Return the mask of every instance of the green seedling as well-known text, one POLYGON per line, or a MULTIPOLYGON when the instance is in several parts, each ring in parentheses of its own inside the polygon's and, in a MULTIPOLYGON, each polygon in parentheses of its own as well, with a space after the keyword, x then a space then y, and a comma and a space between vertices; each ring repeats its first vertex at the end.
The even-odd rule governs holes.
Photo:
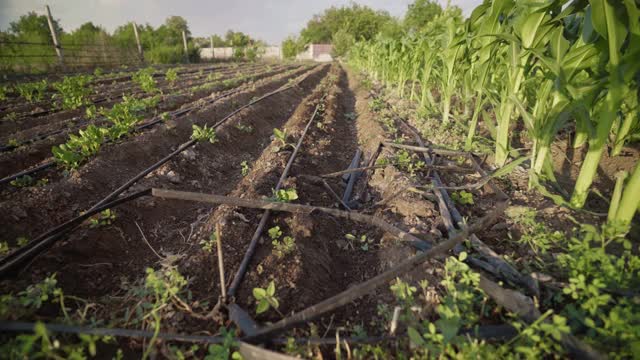
POLYGON ((16 244, 20 247, 24 246, 25 245, 29 242, 29 239, 27 237, 21 236, 16 239, 16 244))
POLYGON ((243 177, 248 175, 250 171, 250 167, 247 161, 242 161, 240 165, 241 165, 241 172, 243 177))
POLYGON ((154 72, 153 68, 150 67, 145 69, 141 69, 132 76, 132 80, 139 85, 141 89, 147 93, 153 93, 158 91, 157 84, 153 76, 154 72))
POLYGON ((177 72, 175 68, 170 68, 172 69, 168 69, 165 75, 165 80, 169 82, 172 86, 177 81, 178 77, 178 76, 177 72))
POLYGON ((276 128, 273 129, 274 138, 278 141, 279 141, 281 145, 275 148, 274 151, 277 152, 287 147, 288 146, 294 148, 294 145, 287 143, 287 137, 288 137, 286 129, 282 130, 280 130, 276 128))
POLYGON ((469 192, 462 190, 463 191, 453 192, 451 196, 454 201, 459 204, 464 205, 470 205, 474 204, 473 193, 469 192))
POLYGON ((200 241, 200 244, 204 252, 212 253, 214 248, 216 247, 216 243, 217 239, 215 232, 213 234, 212 232, 208 240, 205 239, 200 241))
POLYGON ((103 75, 103 70, 100 68, 96 68, 93 73, 93 74, 95 77, 99 77, 103 75))
POLYGON ((295 247, 295 239, 290 236, 286 236, 279 240, 272 240, 272 244, 274 248, 274 252, 278 258, 282 259, 288 254, 294 251, 295 247))
POLYGON ((253 127, 250 125, 244 125, 240 123, 239 123, 235 125, 235 128, 241 131, 246 133, 250 133, 253 132, 253 127))
POLYGON ((213 344, 208 347, 208 354, 203 358, 206 360, 226 360, 230 358, 233 360, 242 360, 242 357, 239 352, 235 350, 239 345, 235 339, 235 335, 233 331, 229 330, 223 326, 220 330, 220 336, 224 339, 222 343, 218 344, 213 344))
POLYGON ((281 189, 277 191, 274 190, 273 198, 275 201, 282 202, 290 202, 298 199, 298 195, 296 190, 292 188, 287 188, 289 189, 281 189))
POLYGON ((116 213, 110 209, 106 209, 99 213, 98 217, 91 218, 90 223, 90 227, 93 228, 109 225, 116 219, 116 213))
POLYGON ((205 124, 203 128, 194 124, 192 126, 193 132, 190 138, 199 142, 209 141, 211 144, 215 144, 217 141, 215 129, 209 128, 205 124))
POLYGON ((15 179, 10 182, 10 185, 20 188, 34 185, 35 181, 32 177, 28 175, 23 176, 15 179))
POLYGON ((7 94, 9 91, 9 90, 8 86, 0 86, 0 101, 3 101, 7 99, 7 94))
POLYGON ((256 314, 260 314, 265 312, 272 308, 278 312, 282 317, 283 315, 278 311, 279 306, 279 302, 275 295, 276 289, 274 281, 271 281, 266 289, 260 288, 253 288, 253 295, 255 299, 257 304, 256 309, 256 314))
POLYGON ((41 101, 45 91, 47 87, 46 79, 38 82, 26 83, 16 85, 15 88, 19 95, 31 103, 41 101))
POLYGON ((1 242, 0 243, 0 255, 5 255, 9 252, 10 248, 7 242, 5 241, 1 242))
POLYGON ((88 85, 92 81, 92 77, 87 75, 80 75, 78 76, 64 77, 63 81, 54 83, 53 88, 58 91, 58 94, 54 95, 54 98, 61 98, 60 107, 65 110, 75 109, 90 102, 90 96, 93 91, 92 87, 88 85))
POLYGON ((356 241, 359 242, 360 248, 364 251, 368 251, 370 247, 373 243, 373 239, 368 239, 366 235, 362 235, 358 237, 352 234, 346 234, 345 237, 349 242, 350 243, 352 248, 353 248, 352 242, 356 241))

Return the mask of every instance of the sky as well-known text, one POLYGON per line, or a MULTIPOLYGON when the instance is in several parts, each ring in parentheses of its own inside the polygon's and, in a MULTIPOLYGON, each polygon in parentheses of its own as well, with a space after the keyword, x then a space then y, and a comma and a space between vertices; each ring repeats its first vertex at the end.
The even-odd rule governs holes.
MULTIPOLYGON (((168 16, 179 15, 186 19, 193 36, 208 36, 212 34, 224 35, 227 30, 242 31, 257 39, 264 40, 271 44, 279 44, 286 36, 298 34, 312 16, 331 6, 349 5, 350 0, 207 0, 57 0, 53 1, 33 0, 0 0, 0 29, 6 30, 11 22, 30 11, 35 11, 40 14, 45 14, 45 4, 49 4, 53 17, 59 20, 64 31, 70 31, 89 21, 102 26, 111 32, 118 26, 132 20, 140 24, 148 23, 155 27, 161 25, 168 16)), ((358 4, 367 5, 375 9, 387 10, 393 16, 402 17, 412 0, 357 0, 358 4)), ((480 4, 482 0, 451 0, 451 4, 461 7, 465 15, 469 14, 474 7, 480 4)), ((446 4, 446 0, 439 0, 442 4, 446 4)))

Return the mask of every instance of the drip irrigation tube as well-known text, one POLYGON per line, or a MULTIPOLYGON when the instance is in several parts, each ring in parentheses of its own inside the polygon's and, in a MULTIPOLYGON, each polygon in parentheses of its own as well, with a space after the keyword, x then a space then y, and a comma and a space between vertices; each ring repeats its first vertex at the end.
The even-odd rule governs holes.
POLYGON ((83 214, 72 219, 62 224, 57 226, 34 239, 22 247, 17 249, 0 260, 0 278, 5 276, 18 265, 45 249, 63 235, 77 226, 90 217, 102 211, 136 199, 151 194, 151 189, 147 188, 124 197, 91 209, 83 214))
MULTIPOLYGON (((139 173, 124 184, 115 190, 89 209, 85 215, 73 219, 53 229, 33 240, 26 245, 18 249, 0 260, 0 278, 4 277, 8 272, 32 257, 35 256, 57 241, 61 236, 71 229, 85 220, 88 213, 94 214, 101 209, 106 209, 108 205, 121 194, 142 178, 161 166, 175 156, 190 147, 195 145, 196 141, 192 139, 178 147, 178 148, 148 168, 139 173)), ((248 103, 235 110, 213 125, 214 130, 230 118, 242 110, 274 95, 292 88, 298 85, 305 80, 311 75, 311 70, 298 81, 268 93, 259 98, 248 103)), ((141 196, 149 194, 147 189, 129 196, 141 196)), ((128 199, 128 196, 120 200, 128 199)))
MULTIPOLYGON (((261 235, 263 229, 270 215, 270 210, 265 210, 259 224, 252 237, 250 243, 239 267, 227 292, 229 298, 233 298, 242 280, 253 255, 257 247, 258 241, 261 235)), ((319 103, 315 108, 315 109, 310 119, 306 125, 301 136, 298 141, 275 187, 275 192, 281 189, 282 186, 287 177, 292 165, 305 137, 319 110, 319 103)), ((324 95, 320 101, 324 101, 324 95)))

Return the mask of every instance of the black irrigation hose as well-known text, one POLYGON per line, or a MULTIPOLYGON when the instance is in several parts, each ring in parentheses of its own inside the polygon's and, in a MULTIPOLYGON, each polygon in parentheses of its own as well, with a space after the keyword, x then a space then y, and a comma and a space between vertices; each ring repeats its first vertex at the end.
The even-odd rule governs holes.
MULTIPOLYGON (((270 215, 270 210, 265 210, 261 218, 261 220, 253 235, 249 245, 240 265, 234 276, 233 280, 227 292, 229 298, 234 297, 237 290, 240 285, 247 270, 249 264, 257 247, 258 241, 265 225, 270 215)), ((281 188, 288 175, 291 167, 306 135, 318 112, 319 107, 319 103, 315 108, 315 109, 296 145, 280 177, 275 189, 276 193, 281 188)), ((324 101, 324 96, 320 100, 324 101)))
MULTIPOLYGON (((86 334, 98 336, 109 336, 129 338, 141 338, 150 339, 155 337, 167 341, 188 342, 195 343, 216 344, 223 343, 226 338, 222 337, 199 335, 185 335, 161 332, 156 335, 153 331, 136 330, 117 328, 94 328, 86 326, 81 326, 58 324, 42 323, 49 332, 68 334, 86 334)), ((2 321, 0 324, 0 333, 33 333, 36 323, 28 322, 14 322, 2 321)), ((380 336, 376 337, 340 337, 340 342, 346 342, 350 344, 365 344, 396 340, 396 336, 380 336)), ((307 337, 309 338, 294 338, 295 344, 324 345, 332 345, 336 344, 336 338, 307 337)), ((287 344, 290 338, 281 337, 269 340, 271 344, 283 345, 287 344)))
POLYGON ((104 204, 100 206, 95 206, 83 214, 72 219, 62 224, 57 226, 29 242, 24 246, 17 249, 0 260, 0 278, 5 276, 18 265, 41 252, 50 246, 62 236, 92 216, 102 211, 139 198, 139 197, 146 196, 151 194, 151 189, 147 188, 116 200, 104 204))
MULTIPOLYGON (((1 179, 0 180, 0 186, 25 175, 31 175, 37 172, 48 169, 56 165, 55 161, 50 160, 34 168, 28 169, 1 179)), ((175 118, 203 106, 209 105, 223 98, 231 95, 242 90, 241 88, 236 88, 213 99, 207 100, 206 104, 197 105, 189 108, 176 110, 172 116, 175 118)), ((131 133, 153 126, 161 122, 163 120, 159 117, 149 123, 143 124, 138 127, 133 131, 131 133)), ((16 148, 11 145, 6 145, 8 146, 0 147, 0 151, 8 151, 16 148)), ((46 136, 56 135, 54 134, 63 132, 65 130, 56 130, 55 133, 46 136)), ((244 110, 244 107, 240 108, 244 110)), ((218 127, 216 123, 215 127, 218 127)))
MULTIPOLYGON (((116 198, 134 184, 142 178, 158 168, 178 154, 196 144, 196 140, 191 139, 166 156, 138 174, 108 195, 96 204, 83 215, 75 218, 53 229, 31 241, 26 245, 14 251, 0 260, 0 278, 6 276, 8 272, 25 261, 37 255, 55 242, 70 229, 78 225, 87 218, 89 213, 94 214, 105 209, 111 204, 120 204, 116 198)), ((234 115, 246 108, 274 95, 292 88, 296 86, 306 79, 311 73, 309 72, 301 79, 295 83, 280 88, 266 94, 259 98, 248 103, 235 110, 213 125, 212 128, 217 128, 234 115)), ((139 196, 148 195, 148 189, 128 196, 119 200, 124 200, 129 201, 131 196, 139 196)))

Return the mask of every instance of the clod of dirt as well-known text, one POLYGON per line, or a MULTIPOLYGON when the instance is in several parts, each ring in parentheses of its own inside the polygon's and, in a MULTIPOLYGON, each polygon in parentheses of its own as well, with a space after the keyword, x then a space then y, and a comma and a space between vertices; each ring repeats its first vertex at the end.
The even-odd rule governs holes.
POLYGON ((166 177, 169 181, 175 184, 177 184, 181 183, 181 179, 179 175, 172 170, 168 172, 167 171, 166 177))
POLYGON ((191 149, 187 149, 181 153, 181 156, 185 158, 190 161, 195 160, 196 156, 196 152, 191 149))

